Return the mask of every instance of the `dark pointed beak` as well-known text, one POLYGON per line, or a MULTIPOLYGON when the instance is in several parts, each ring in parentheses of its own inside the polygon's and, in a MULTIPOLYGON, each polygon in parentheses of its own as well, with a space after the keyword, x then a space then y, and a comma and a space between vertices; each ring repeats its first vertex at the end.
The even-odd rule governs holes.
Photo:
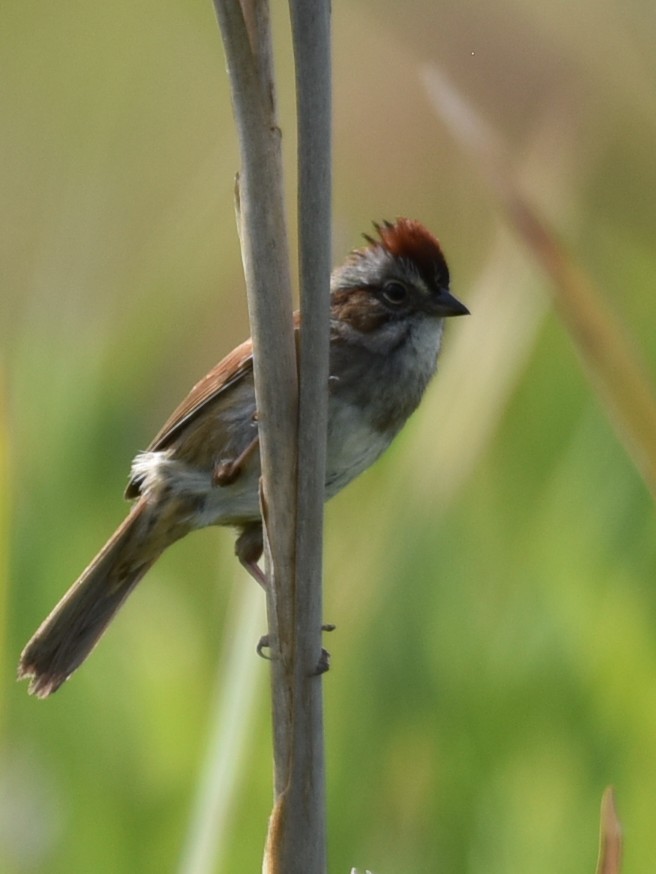
POLYGON ((470 312, 467 307, 451 294, 446 288, 441 289, 438 297, 434 301, 434 305, 436 314, 442 317, 451 317, 455 316, 466 315, 470 312))

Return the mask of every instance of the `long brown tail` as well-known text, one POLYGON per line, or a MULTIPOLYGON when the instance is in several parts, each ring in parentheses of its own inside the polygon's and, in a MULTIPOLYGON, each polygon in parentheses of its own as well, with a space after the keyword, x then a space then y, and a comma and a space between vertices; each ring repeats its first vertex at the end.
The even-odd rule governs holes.
POLYGON ((126 598, 172 539, 153 536, 152 528, 155 523, 155 514, 142 498, 101 551, 46 618, 26 646, 21 655, 18 671, 18 679, 31 678, 29 693, 44 698, 55 692, 62 684, 86 659, 126 598))

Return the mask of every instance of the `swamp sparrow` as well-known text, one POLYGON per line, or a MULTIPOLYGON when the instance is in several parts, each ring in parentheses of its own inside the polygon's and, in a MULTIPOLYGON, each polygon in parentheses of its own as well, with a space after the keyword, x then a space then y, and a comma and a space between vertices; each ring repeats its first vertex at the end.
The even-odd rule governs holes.
MULTIPOLYGON (((251 340, 244 342, 223 359, 190 392, 146 450, 136 455, 125 497, 136 501, 126 519, 34 634, 21 655, 18 678, 31 678, 30 692, 44 698, 54 692, 87 657, 125 599, 164 550, 192 530, 210 525, 235 526, 239 532, 235 547, 238 558, 258 581, 264 582, 258 563, 263 548, 258 489, 260 468, 251 340)), ((418 222, 402 218, 393 223, 375 225, 379 238, 365 237, 368 246, 354 251, 331 277, 330 370, 325 498, 331 497, 372 464, 387 447, 418 405, 436 366, 445 317, 467 314, 468 309, 450 294, 448 268, 437 240, 418 222)))

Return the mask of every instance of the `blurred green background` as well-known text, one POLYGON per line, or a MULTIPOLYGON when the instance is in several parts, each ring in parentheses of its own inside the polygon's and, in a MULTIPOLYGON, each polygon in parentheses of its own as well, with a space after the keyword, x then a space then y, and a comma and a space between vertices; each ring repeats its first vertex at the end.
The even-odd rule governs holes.
MULTIPOLYGON (((653 374, 656 369, 656 160, 656 17, 649 1, 581 0, 575 4, 411 1, 334 3, 335 118, 334 259, 356 244, 375 218, 419 217, 440 236, 450 261, 454 292, 471 307, 472 317, 449 324, 440 375, 401 438, 379 464, 327 507, 325 619, 339 626, 329 641, 334 666, 325 679, 330 870, 370 869, 378 874, 417 872, 592 872, 596 863, 599 797, 613 783, 626 833, 625 872, 646 871, 656 858, 656 527, 651 499, 598 404, 567 335, 550 309, 548 284, 514 235, 504 227, 491 194, 431 108, 420 80, 422 64, 435 61, 506 139, 521 183, 599 285, 653 374)), ((249 657, 241 689, 253 688, 253 708, 215 715, 232 673, 232 647, 253 648, 264 619, 240 641, 240 600, 251 585, 235 570, 230 532, 204 531, 174 546, 151 572, 87 665, 53 699, 39 703, 14 681, 16 660, 25 640, 123 517, 122 489, 132 459, 195 380, 249 332, 231 197, 237 156, 220 39, 209 0, 50 4, 8 1, 0 12, 0 257, 2 265, 0 395, 0 868, 4 873, 259 871, 271 795, 267 664, 249 657), (216 717, 242 742, 237 779, 216 784, 225 807, 215 864, 203 868, 182 860, 191 841, 216 717)), ((294 218, 294 95, 285 6, 275 11, 280 100, 292 223, 294 218)))

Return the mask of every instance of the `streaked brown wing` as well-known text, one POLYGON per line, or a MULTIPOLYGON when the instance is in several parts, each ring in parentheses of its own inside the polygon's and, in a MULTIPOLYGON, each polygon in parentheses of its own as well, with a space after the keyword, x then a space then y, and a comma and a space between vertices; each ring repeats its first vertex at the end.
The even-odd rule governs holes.
MULTIPOLYGON (((194 387, 165 423, 145 451, 157 451, 167 448, 194 419, 211 403, 217 399, 220 395, 252 372, 253 361, 252 356, 252 343, 249 339, 236 348, 223 359, 202 379, 194 387)), ((133 499, 140 494, 141 480, 132 478, 129 482, 124 493, 125 499, 133 499)))
POLYGON ((186 397, 174 411, 151 442, 146 451, 156 451, 165 449, 194 418, 211 402, 246 375, 252 372, 253 363, 252 352, 252 341, 249 339, 232 351, 213 368, 194 386, 186 397))
MULTIPOLYGON (((233 350, 193 387, 187 396, 175 410, 151 442, 145 451, 156 451, 166 448, 187 424, 210 402, 253 370, 252 339, 250 338, 233 350)), ((300 312, 294 311, 293 316, 295 339, 297 343, 299 338, 300 312)))
MULTIPOLYGON (((194 420, 226 391, 244 379, 252 377, 253 365, 252 340, 248 339, 225 357, 202 379, 193 387, 187 396, 174 411, 148 446, 145 452, 155 452, 168 448, 194 420)), ((140 479, 131 479, 124 493, 127 499, 133 499, 140 494, 140 479)), ((294 316, 295 335, 298 342, 299 313, 295 311, 294 316)), ((212 444, 210 440, 201 441, 206 448, 212 444)), ((240 447, 240 453, 246 447, 240 447)), ((213 426, 216 430, 216 421, 213 426)), ((222 435, 216 434, 219 439, 222 435)))

